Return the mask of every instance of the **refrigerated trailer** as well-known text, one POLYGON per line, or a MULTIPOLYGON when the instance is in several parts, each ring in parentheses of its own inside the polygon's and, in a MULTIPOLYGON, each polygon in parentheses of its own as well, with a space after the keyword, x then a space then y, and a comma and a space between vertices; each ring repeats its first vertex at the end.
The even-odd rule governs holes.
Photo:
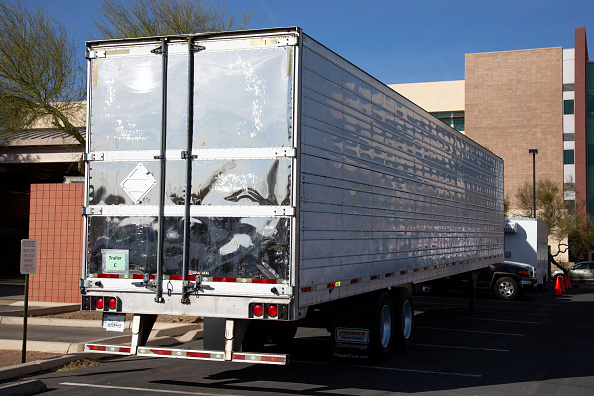
POLYGON ((88 351, 219 360, 286 364, 287 354, 262 352, 262 344, 289 342, 298 326, 320 326, 332 331, 334 357, 364 360, 385 357, 392 349, 408 347, 413 333, 414 308, 410 290, 417 283, 475 270, 503 260, 503 163, 500 158, 445 124, 296 28, 287 28, 87 42, 88 98, 84 259, 80 284, 82 310, 102 311, 107 324, 117 326, 125 313, 133 313, 133 336, 129 345, 86 345, 88 351), (148 348, 144 344, 158 314, 201 316, 205 318, 204 350, 148 348))

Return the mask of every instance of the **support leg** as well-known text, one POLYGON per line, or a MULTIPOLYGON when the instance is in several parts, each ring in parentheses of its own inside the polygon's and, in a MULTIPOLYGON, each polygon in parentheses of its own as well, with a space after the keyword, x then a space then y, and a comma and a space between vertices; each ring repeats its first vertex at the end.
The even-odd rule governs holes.
POLYGON ((148 340, 148 338, 158 315, 148 315, 142 314, 140 315, 134 315, 132 325, 132 339, 131 346, 133 353, 136 353, 138 346, 145 346, 148 340))

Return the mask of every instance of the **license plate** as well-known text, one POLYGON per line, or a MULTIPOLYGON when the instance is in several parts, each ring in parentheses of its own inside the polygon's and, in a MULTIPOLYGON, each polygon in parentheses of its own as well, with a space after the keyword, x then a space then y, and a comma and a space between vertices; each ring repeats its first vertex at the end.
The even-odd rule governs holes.
POLYGON ((102 326, 104 328, 108 331, 114 331, 123 332, 125 328, 125 313, 103 313, 102 326))

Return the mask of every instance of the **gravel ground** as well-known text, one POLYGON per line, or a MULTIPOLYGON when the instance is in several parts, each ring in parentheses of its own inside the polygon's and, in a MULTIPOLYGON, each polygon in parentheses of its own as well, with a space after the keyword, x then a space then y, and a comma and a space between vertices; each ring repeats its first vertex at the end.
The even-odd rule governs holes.
MULTIPOLYGON (((4 367, 21 364, 22 362, 22 351, 18 350, 0 350, 0 367, 4 367)), ((48 353, 43 352, 27 351, 26 363, 57 356, 60 356, 60 354, 48 353)))

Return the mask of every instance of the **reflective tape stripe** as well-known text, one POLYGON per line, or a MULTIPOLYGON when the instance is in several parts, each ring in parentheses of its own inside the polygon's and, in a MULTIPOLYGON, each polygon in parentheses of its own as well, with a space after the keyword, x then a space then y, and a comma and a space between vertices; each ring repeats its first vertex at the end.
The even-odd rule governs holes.
POLYGON ((84 349, 85 352, 92 352, 107 353, 114 354, 131 355, 131 347, 122 346, 114 345, 90 344, 85 344, 84 349))
POLYGON ((475 259, 463 261, 440 264, 399 271, 399 273, 392 272, 381 275, 372 275, 368 277, 357 278, 326 283, 306 286, 300 288, 300 292, 303 293, 313 292, 322 290, 331 289, 341 286, 341 284, 350 285, 362 283, 369 281, 373 281, 392 277, 399 276, 437 269, 444 268, 458 264, 465 264, 481 261, 487 259, 504 259, 500 256, 493 256, 483 259, 475 259))
MULTIPOLYGON (((269 279, 247 278, 217 277, 202 276, 202 282, 207 282, 238 283, 270 284, 287 284, 288 280, 278 279, 269 279)), ((103 274, 95 273, 88 275, 93 278, 110 279, 144 279, 144 276, 140 274, 103 274)), ((183 276, 164 275, 162 280, 183 280, 183 276)), ((191 275, 187 277, 189 281, 196 281, 196 275, 191 275)), ((155 275, 150 275, 149 279, 153 280, 155 279, 155 275)))

